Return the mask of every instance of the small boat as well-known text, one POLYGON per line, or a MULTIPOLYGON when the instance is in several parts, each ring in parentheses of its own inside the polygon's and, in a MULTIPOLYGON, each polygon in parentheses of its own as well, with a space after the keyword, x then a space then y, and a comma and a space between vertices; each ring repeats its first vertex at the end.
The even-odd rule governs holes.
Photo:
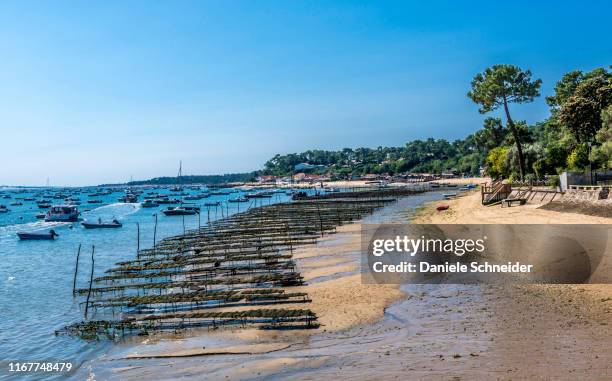
POLYGON ((136 203, 138 202, 138 198, 136 195, 132 194, 126 194, 125 196, 118 199, 118 201, 125 203, 136 203))
POLYGON ((430 183, 430 187, 433 188, 440 188, 440 184, 434 183, 430 183))
POLYGON ((308 195, 307 193, 303 191, 299 191, 299 192, 294 193, 292 197, 293 200, 297 200, 302 199, 308 197, 308 195))
POLYGON ((238 203, 249 202, 249 199, 245 197, 239 197, 237 198, 229 199, 228 202, 233 203, 238 203))
POLYGON ((46 209, 51 207, 51 204, 45 203, 39 203, 37 204, 40 209, 46 209))
POLYGON ((84 228, 88 229, 109 228, 118 228, 123 227, 121 223, 115 219, 112 221, 107 223, 103 223, 100 219, 97 223, 92 223, 85 221, 84 220, 81 224, 84 228))
POLYGON ((158 207, 159 205, 158 203, 153 200, 148 199, 141 203, 141 207, 146 208, 158 207))
POLYGON ((45 217, 45 222, 75 222, 78 220, 79 212, 77 207, 72 205, 63 205, 59 206, 53 206, 47 213, 45 217))
POLYGON ((20 240, 54 240, 56 236, 60 236, 53 230, 48 231, 50 232, 40 233, 36 233, 34 232, 30 233, 22 232, 18 232, 17 234, 20 240))
POLYGON ((20 202, 19 202, 14 202, 9 205, 14 206, 20 206, 24 204, 20 202))
POLYGON ((90 204, 100 204, 104 202, 101 200, 88 200, 87 203, 90 204))
POLYGON ((443 194, 443 196, 445 199, 449 199, 453 198, 457 196, 457 193, 450 193, 446 194, 443 194))
POLYGON ((271 192, 262 191, 260 192, 250 193, 245 195, 246 198, 270 198, 273 196, 271 192))
POLYGON ((8 213, 10 210, 4 205, 0 205, 0 213, 8 213))
POLYGON ((39 213, 34 216, 38 219, 44 219, 46 215, 43 213, 39 213))
POLYGON ((176 199, 162 198, 160 199, 155 199, 154 202, 156 202, 158 204, 179 204, 180 202, 180 200, 176 199))
POLYGON ((449 209, 449 205, 438 205, 436 208, 437 211, 441 211, 449 209))
POLYGON ((217 202, 210 202, 204 203, 204 206, 209 207, 213 207, 220 206, 220 201, 215 201, 217 202))
POLYGON ((170 216, 190 215, 194 215, 199 213, 200 212, 200 208, 199 207, 191 206, 179 206, 177 207, 169 207, 166 209, 162 211, 165 215, 170 216))

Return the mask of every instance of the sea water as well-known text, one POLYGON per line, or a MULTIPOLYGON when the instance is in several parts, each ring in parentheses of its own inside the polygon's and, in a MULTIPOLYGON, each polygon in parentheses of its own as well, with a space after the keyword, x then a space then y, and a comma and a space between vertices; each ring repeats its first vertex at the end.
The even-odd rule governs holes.
MULTIPOLYGON (((199 375, 211 379, 230 379, 242 370, 247 376, 249 368, 262 370, 262 375, 252 377, 256 379, 284 380, 296 378, 327 379, 337 375, 338 369, 351 373, 352 366, 362 357, 379 362, 382 357, 377 354, 386 345, 412 345, 417 324, 430 324, 429 303, 439 300, 428 298, 414 298, 401 301, 386 309, 383 319, 365 327, 359 326, 346 331, 331 333, 324 332, 312 335, 280 335, 280 343, 290 345, 290 349, 261 354, 183 357, 179 359, 155 358, 143 360, 132 360, 125 357, 137 353, 173 353, 179 348, 199 348, 228 347, 250 343, 249 339, 200 330, 157 339, 151 337, 143 338, 132 337, 124 342, 116 344, 101 356, 88 361, 75 375, 80 379, 93 378, 102 380, 118 378, 129 379, 145 379, 152 374, 157 378, 170 379, 199 375), (262 362, 278 360, 284 362, 288 358, 296 358, 296 366, 283 366, 270 375, 260 368, 262 362), (398 322, 406 327, 400 331, 395 328, 398 322), (349 364, 345 356, 352 356, 349 364), (414 299, 419 300, 419 305, 415 305, 414 299), (327 359, 321 362, 317 359, 327 359), (421 305, 428 307, 421 309, 421 305)), ((443 199, 443 191, 432 191, 401 198, 363 218, 363 222, 371 224, 386 223, 407 223, 416 209, 425 203, 443 199)), ((404 285, 404 289, 410 294, 416 295, 423 292, 436 291, 437 285, 404 285)), ((338 234, 319 241, 318 245, 334 245, 343 246, 343 242, 351 237, 338 234)), ((332 275, 310 279, 309 283, 322 282, 351 274, 340 272, 332 275)), ((444 291, 458 293, 454 285, 446 285, 444 291)), ((356 377, 368 371, 363 368, 354 372, 356 377)), ((477 286, 467 290, 473 295, 478 294, 477 286)), ((298 264, 309 262, 307 258, 299 260, 298 264)), ((355 252, 355 260, 359 261, 360 252, 355 252)), ((458 298, 444 299, 454 303, 458 298)), ((350 256, 354 254, 343 252, 343 256, 350 256)))
MULTIPOLYGON (((186 229, 194 229, 208 221, 222 217, 221 208, 212 207, 209 214, 203 203, 221 201, 224 214, 245 211, 250 204, 264 205, 287 201, 291 198, 284 192, 274 193, 272 198, 257 199, 249 203, 227 203, 228 199, 243 196, 247 192, 235 191, 227 195, 215 195, 196 201, 189 201, 202 207, 201 216, 165 216, 161 211, 169 205, 161 205, 155 208, 142 208, 139 203, 122 203, 117 200, 125 194, 119 190, 109 195, 87 197, 94 189, 74 189, 70 190, 81 203, 79 207, 83 219, 96 222, 100 219, 106 222, 116 218, 124 225, 120 229, 85 229, 78 223, 51 223, 34 217, 45 210, 39 209, 35 201, 26 201, 22 198, 39 198, 59 192, 58 190, 32 189, 6 189, 0 189, 0 203, 10 209, 10 213, 0 213, 0 363, 0 379, 8 376, 6 370, 8 361, 31 361, 72 362, 76 369, 87 360, 103 354, 112 343, 105 341, 92 342, 65 335, 54 335, 56 331, 69 324, 84 320, 83 297, 74 298, 72 292, 77 250, 81 244, 81 250, 77 280, 77 288, 87 288, 90 276, 92 246, 96 246, 94 276, 100 276, 117 262, 135 258, 137 250, 137 223, 140 231, 140 249, 153 246, 155 213, 158 219, 156 239, 181 234, 186 229), (53 241, 19 241, 16 232, 48 231, 51 227, 59 236, 53 241), (87 204, 92 199, 103 200, 103 204, 87 204), (19 206, 10 206, 16 202, 24 203, 19 206), (7 194, 12 198, 1 198, 7 194)), ((166 189, 155 189, 157 193, 179 198, 166 189)), ((52 205, 64 204, 62 200, 50 199, 52 205)), ((186 188, 185 193, 194 194, 203 192, 186 188)), ((46 374, 45 379, 54 378, 46 374)))
MULTIPOLYGON (((90 373, 85 367, 91 366, 92 360, 104 358, 110 350, 120 344, 106 340, 86 341, 76 337, 54 334, 68 324, 82 321, 84 313, 83 297, 73 298, 72 291, 77 249, 81 244, 77 288, 87 288, 90 276, 92 246, 95 246, 95 259, 94 276, 100 276, 117 262, 136 258, 138 227, 140 231, 140 249, 153 246, 155 213, 158 221, 156 239, 182 234, 184 230, 194 229, 210 220, 222 218, 221 208, 210 208, 210 214, 203 203, 221 201, 225 215, 245 210, 256 202, 257 206, 289 201, 290 197, 284 192, 275 193, 272 198, 256 199, 249 203, 227 203, 228 199, 244 196, 246 192, 237 190, 227 195, 215 195, 193 202, 202 208, 201 216, 165 216, 161 212, 167 205, 151 208, 142 208, 139 203, 122 203, 117 200, 125 194, 119 190, 109 195, 87 197, 94 189, 72 189, 82 203, 79 207, 83 219, 90 221, 118 219, 124 226, 120 229, 85 229, 78 223, 51 223, 36 219, 36 214, 42 212, 34 201, 16 200, 31 197, 40 199, 42 194, 58 193, 58 190, 32 189, 0 189, 0 195, 11 195, 10 199, 0 198, 0 203, 9 207, 10 213, 0 214, 0 366, 0 379, 11 377, 6 373, 7 361, 26 361, 73 362, 72 377, 81 377, 90 373), (48 231, 51 227, 60 235, 55 241, 19 241, 16 232, 48 231), (87 204, 90 199, 102 200, 103 204, 87 204), (20 206, 10 206, 15 201, 24 203, 20 206)), ((404 213, 425 202, 442 198, 438 191, 401 199, 364 220, 369 223, 396 221, 405 217, 404 213)), ((154 189, 157 193, 174 198, 181 198, 167 189, 154 189)), ((31 378, 60 379, 66 375, 44 374, 31 378)), ((203 191, 184 189, 186 193, 195 194, 203 191)), ((50 200, 53 205, 62 204, 62 200, 50 200)))

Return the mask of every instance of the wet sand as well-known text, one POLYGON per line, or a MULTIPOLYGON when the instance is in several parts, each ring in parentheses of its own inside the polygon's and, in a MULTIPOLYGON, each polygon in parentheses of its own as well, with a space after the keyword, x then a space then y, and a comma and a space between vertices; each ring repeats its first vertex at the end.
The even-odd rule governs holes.
MULTIPOLYGON (((299 267, 309 284, 302 287, 314 301, 308 305, 319 317, 321 328, 307 331, 263 331, 255 329, 208 331, 202 335, 178 340, 170 335, 164 340, 152 339, 113 358, 109 366, 96 370, 100 376, 134 380, 190 378, 223 379, 291 379, 302 380, 340 377, 358 380, 467 379, 577 379, 598 380, 612 378, 612 330, 612 285, 540 285, 536 286, 460 285, 395 285, 362 285, 358 271, 360 240, 358 223, 339 228, 338 233, 324 238, 315 246, 301 248, 294 253, 299 267), (128 359, 129 355, 139 357, 162 356, 167 358, 128 359), (232 354, 210 355, 224 351, 232 354)), ((494 217, 498 223, 611 223, 608 219, 543 210, 531 205, 511 208, 482 207, 479 192, 449 202, 443 201, 427 204, 413 217, 419 223, 484 223, 494 217), (437 213, 434 206, 442 202, 452 205, 449 213, 437 213)))
MULTIPOLYGON (((585 284, 581 285, 541 285, 507 286, 502 291, 493 286, 482 286, 487 292, 497 295, 497 302, 492 304, 495 317, 502 322, 499 332, 504 335, 505 341, 499 346, 494 347, 491 352, 500 357, 495 360, 508 364, 508 373, 514 372, 514 378, 575 379, 609 379, 612 375, 611 354, 608 348, 612 341, 612 284, 585 284)), ((612 220, 608 218, 541 208, 542 203, 532 202, 520 207, 502 208, 498 205, 482 207, 478 190, 457 199, 426 204, 415 213, 413 223, 458 223, 466 224, 473 223, 488 224, 493 223, 516 224, 611 224, 612 220), (450 206, 449 211, 435 212, 435 206, 443 203, 450 206)), ((612 258, 604 258, 609 264, 612 258)))

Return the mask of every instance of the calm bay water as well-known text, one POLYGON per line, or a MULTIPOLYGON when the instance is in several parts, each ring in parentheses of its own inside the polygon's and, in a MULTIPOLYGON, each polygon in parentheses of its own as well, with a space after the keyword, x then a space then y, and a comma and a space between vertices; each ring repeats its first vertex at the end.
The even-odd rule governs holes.
MULTIPOLYGON (((6 361, 71 361, 77 368, 71 377, 82 377, 87 374, 92 360, 105 357, 115 344, 108 341, 88 342, 75 337, 62 335, 56 336, 54 332, 69 324, 83 320, 84 308, 79 304, 84 298, 72 298, 72 285, 77 249, 82 244, 76 288, 88 287, 91 265, 91 247, 95 245, 95 276, 99 276, 118 261, 135 258, 137 249, 137 222, 140 227, 140 248, 147 248, 153 245, 154 214, 158 214, 157 240, 183 233, 183 217, 165 217, 161 211, 166 205, 153 208, 142 208, 139 203, 121 203, 117 200, 125 194, 120 190, 109 195, 88 197, 94 189, 71 189, 70 196, 81 201, 82 218, 90 221, 118 219, 124 226, 119 229, 102 229, 86 230, 78 223, 49 223, 36 219, 35 215, 41 212, 35 201, 24 201, 24 197, 39 199, 59 190, 29 189, 0 189, 0 197, 7 195, 11 198, 0 198, 0 203, 8 207, 11 212, 0 214, 0 367, 0 379, 11 377, 6 371, 6 361), (55 241, 19 241, 16 232, 46 231, 51 227, 60 235, 55 241), (102 200, 103 204, 87 204, 91 199, 102 200), (16 202, 24 203, 19 206, 9 205, 16 202)), ((246 192, 236 191, 227 195, 215 195, 193 202, 203 208, 200 216, 184 216, 185 229, 193 229, 205 224, 209 217, 204 203, 220 201, 225 213, 233 214, 246 209, 251 203, 227 203, 228 199, 243 196, 246 192)), ((441 192, 431 192, 400 200, 395 206, 385 208, 366 220, 371 223, 404 219, 402 211, 408 211, 425 202, 441 198, 441 192)), ((278 192, 270 199, 257 199, 257 205, 289 201, 290 197, 284 192, 278 192)), ((221 208, 210 208, 210 220, 222 218, 221 208)), ((180 198, 167 189, 154 189, 155 193, 180 198)), ((51 379, 62 379, 67 376, 47 374, 38 378, 51 379)), ((185 193, 195 194, 203 191, 185 188, 185 193)), ((62 200, 51 200, 53 204, 62 204, 62 200)))
MULTIPOLYGON (((82 203, 79 207, 83 218, 91 221, 118 219, 124 226, 119 229, 100 229, 86 230, 78 223, 49 223, 36 219, 36 214, 42 211, 34 201, 26 201, 22 198, 40 199, 43 195, 57 193, 57 190, 26 189, 0 189, 0 197, 7 195, 11 198, 0 198, 0 204, 5 205, 10 209, 10 213, 0 213, 0 357, 1 363, 0 378, 7 377, 6 361, 71 361, 79 366, 85 361, 103 354, 112 343, 101 341, 92 343, 73 337, 61 335, 56 336, 54 332, 69 324, 83 319, 84 309, 79 304, 84 298, 72 298, 72 287, 77 248, 82 245, 77 282, 77 287, 85 288, 88 284, 91 266, 91 248, 95 245, 95 276, 99 276, 116 262, 134 258, 137 250, 137 222, 140 226, 140 244, 142 249, 153 245, 154 213, 158 214, 157 239, 183 233, 183 218, 179 216, 165 216, 161 211, 167 204, 154 208, 141 208, 140 203, 128 204, 117 202, 124 193, 120 191, 105 196, 88 197, 93 189, 76 189, 71 191, 82 203), (55 241, 19 241, 16 232, 46 231, 51 227, 60 235, 55 241), (87 204, 91 199, 102 200, 103 204, 87 204), (21 202, 21 206, 9 204, 21 202)), ((196 229, 199 223, 205 224, 209 216, 203 203, 221 201, 225 212, 232 214, 246 209, 250 203, 227 203, 227 199, 242 196, 245 192, 240 191, 225 195, 215 195, 193 202, 202 207, 201 220, 196 216, 185 216, 185 229, 196 229)), ((258 205, 286 201, 290 198, 284 193, 274 193, 273 199, 257 199, 258 205)), ((210 220, 221 218, 220 208, 210 208, 210 220)), ((174 197, 169 190, 157 188, 156 192, 174 197)), ((202 192, 185 188, 185 192, 193 194, 202 192)), ((51 200, 53 204, 62 204, 62 200, 51 200)))
MULTIPOLYGON (((366 330, 362 326, 353 328, 350 332, 318 333, 311 336, 296 335, 292 337, 282 336, 279 340, 290 345, 289 349, 262 354, 182 357, 175 359, 158 359, 132 360, 125 357, 134 353, 173 352, 178 348, 227 347, 249 343, 243 336, 218 335, 205 329, 155 339, 148 337, 133 337, 116 344, 101 356, 88 361, 75 375, 76 379, 85 379, 93 376, 98 380, 121 378, 125 379, 146 380, 151 374, 156 379, 195 379, 228 380, 241 373, 237 369, 248 369, 250 364, 281 358, 295 358, 299 361, 307 358, 314 359, 330 356, 324 367, 290 366, 277 370, 273 376, 264 372, 260 375, 251 374, 251 378, 260 380, 310 379, 327 379, 333 377, 339 368, 352 369, 352 365, 343 358, 351 354, 359 360, 365 352, 370 354, 379 352, 383 344, 399 343, 415 334, 413 328, 398 331, 394 326, 399 322, 405 325, 426 323, 430 316, 428 310, 419 307, 431 303, 431 299, 423 299, 416 307, 412 299, 406 299, 387 309, 382 320, 371 325, 366 330), (331 369, 332 375, 324 373, 331 369), (420 321, 413 320, 416 315, 420 321), (180 345, 175 342, 179 337, 180 345)), ((443 199, 443 191, 431 191, 402 198, 378 210, 373 214, 364 217, 363 222, 368 224, 387 223, 406 223, 417 208, 424 203, 443 199)), ((325 241, 320 241, 320 245, 338 244, 351 237, 338 234, 325 241)), ((412 295, 429 290, 430 286, 408 285, 404 289, 412 295)), ((316 278, 310 282, 321 282, 347 275, 342 273, 316 278)), ((453 285, 448 285, 446 292, 450 289, 456 292, 453 285)), ((358 375, 365 370, 362 368, 354 373, 358 375)), ((351 358, 350 363, 357 363, 356 359, 351 358)), ((361 256, 357 251, 356 260, 361 256)))

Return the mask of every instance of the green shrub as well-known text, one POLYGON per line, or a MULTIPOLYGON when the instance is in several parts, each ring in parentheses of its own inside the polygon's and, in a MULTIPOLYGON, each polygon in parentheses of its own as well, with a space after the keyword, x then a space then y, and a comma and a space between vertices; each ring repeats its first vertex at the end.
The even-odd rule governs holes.
POLYGON ((507 157, 508 151, 507 147, 502 146, 492 149, 488 154, 486 159, 487 171, 490 176, 495 179, 507 177, 508 175, 507 157))

